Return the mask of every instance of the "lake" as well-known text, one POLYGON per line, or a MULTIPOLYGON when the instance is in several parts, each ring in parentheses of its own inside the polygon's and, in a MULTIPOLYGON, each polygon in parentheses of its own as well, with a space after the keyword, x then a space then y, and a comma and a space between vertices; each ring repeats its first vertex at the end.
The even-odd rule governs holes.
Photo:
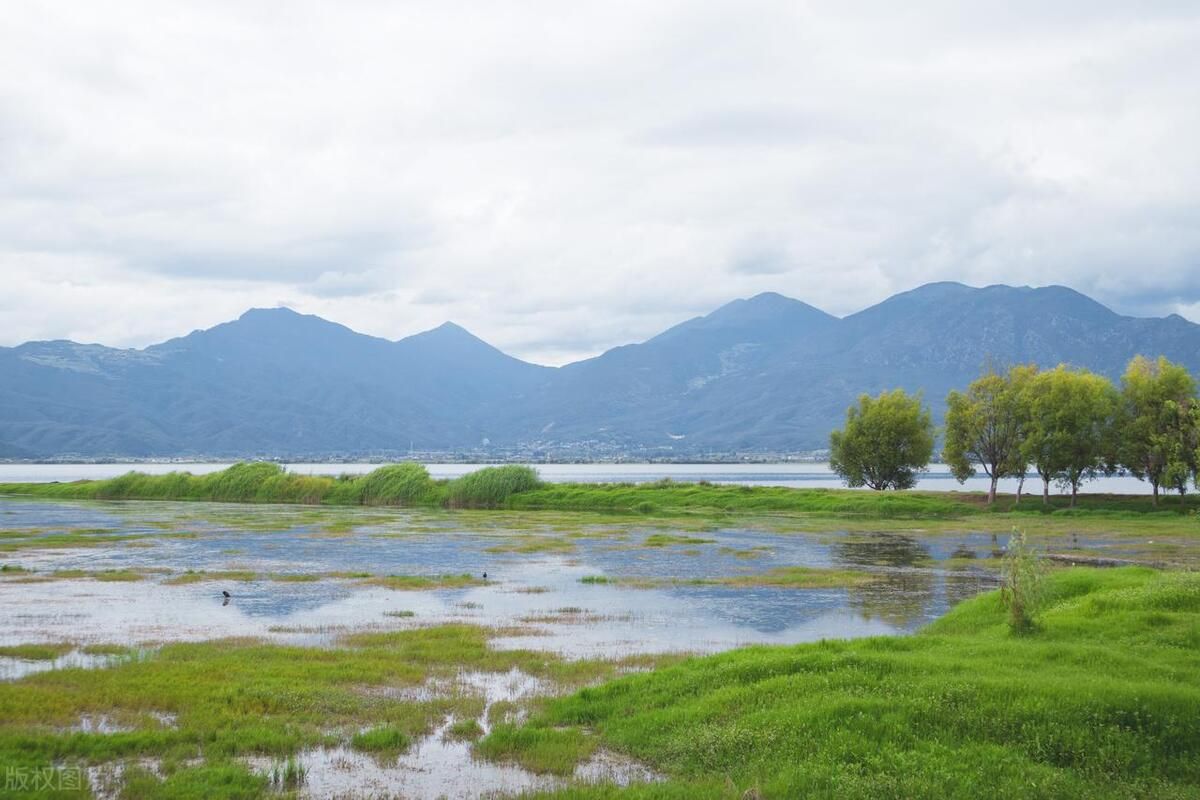
MULTIPOLYGON (((668 478, 678 481, 701 481, 795 487, 835 488, 845 485, 825 462, 789 462, 770 464, 533 464, 543 479, 552 482, 648 482, 668 478)), ((0 464, 0 482, 62 482, 113 477, 132 470, 155 474, 181 470, 202 474, 226 468, 231 463, 144 463, 140 464, 0 464)), ((961 484, 954 479, 945 465, 933 463, 918 483, 918 489, 945 491, 987 491, 988 479, 979 475, 961 484)), ((1100 477, 1083 485, 1083 492, 1130 494, 1150 494, 1149 484, 1129 476, 1100 477)), ((373 463, 294 463, 286 465, 289 470, 304 474, 336 475, 341 473, 362 474, 381 466, 373 463)), ((435 478, 452 478, 480 468, 487 464, 446 464, 428 463, 427 468, 435 478)), ((1026 492, 1040 493, 1041 483, 1035 474, 1026 479, 1026 492)), ((1017 480, 1005 479, 1000 484, 1002 492, 1015 492, 1017 480)), ((1060 489, 1052 487, 1052 492, 1061 493, 1060 489)))

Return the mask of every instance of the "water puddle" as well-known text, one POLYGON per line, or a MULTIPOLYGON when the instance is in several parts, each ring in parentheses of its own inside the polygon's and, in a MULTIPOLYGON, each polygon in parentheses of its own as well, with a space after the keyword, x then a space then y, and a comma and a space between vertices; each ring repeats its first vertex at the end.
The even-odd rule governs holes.
MULTIPOLYGON (((488 798, 561 788, 573 783, 612 783, 618 785, 661 780, 661 776, 642 765, 612 753, 601 751, 577 766, 571 778, 536 774, 513 764, 488 762, 475 756, 472 743, 454 738, 452 728, 458 720, 450 716, 431 734, 418 740, 409 750, 393 759, 382 759, 343 747, 310 749, 296 756, 304 771, 303 781, 294 788, 299 797, 318 798, 336 797, 343 798, 488 798)), ((554 685, 515 669, 505 673, 462 672, 452 679, 434 680, 417 687, 372 689, 372 693, 396 699, 421 701, 465 695, 482 696, 484 703, 481 715, 475 721, 485 736, 497 721, 519 722, 525 712, 521 705, 532 698, 554 693, 554 685), (494 713, 497 708, 504 708, 503 714, 494 713)), ((269 759, 256 758, 247 760, 253 769, 268 775, 279 766, 269 759)))
POLYGON ((0 656, 0 680, 14 680, 43 671, 71 668, 95 668, 109 666, 122 656, 89 654, 78 650, 73 650, 53 659, 37 659, 37 660, 0 656))

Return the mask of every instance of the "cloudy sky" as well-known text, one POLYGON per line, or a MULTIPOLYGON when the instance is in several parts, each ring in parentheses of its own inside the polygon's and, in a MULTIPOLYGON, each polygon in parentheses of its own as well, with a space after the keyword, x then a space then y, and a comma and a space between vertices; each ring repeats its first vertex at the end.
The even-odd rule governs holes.
POLYGON ((0 39, 0 345, 53 337, 136 347, 235 317, 248 307, 286 305, 392 339, 453 319, 514 355, 557 364, 646 336, 736 297, 773 289, 842 315, 929 280, 1072 286, 1125 313, 1200 315, 1200 5, 1195 2, 1029 1, 983 2, 509 2, 118 2, 9 3, 0 39))

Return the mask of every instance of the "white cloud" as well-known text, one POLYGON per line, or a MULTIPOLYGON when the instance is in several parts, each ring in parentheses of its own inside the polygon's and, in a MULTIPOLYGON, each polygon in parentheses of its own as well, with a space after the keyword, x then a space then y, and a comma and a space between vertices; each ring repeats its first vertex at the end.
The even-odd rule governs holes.
POLYGON ((0 344, 54 336, 138 346, 234 317, 248 306, 283 303, 392 339, 453 319, 516 355, 556 363, 649 335, 734 297, 774 289, 842 314, 929 280, 1072 285, 1125 312, 1200 314, 1200 103, 1200 10, 1192 3, 865 3, 516 3, 497 5, 422 0, 402 3, 38 3, 7 8, 0 49, 0 344))

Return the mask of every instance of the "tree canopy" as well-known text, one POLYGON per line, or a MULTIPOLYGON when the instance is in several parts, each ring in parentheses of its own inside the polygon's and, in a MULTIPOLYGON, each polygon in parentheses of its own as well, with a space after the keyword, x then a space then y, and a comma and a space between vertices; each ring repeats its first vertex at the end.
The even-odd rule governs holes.
POLYGON ((1199 428, 1195 382, 1185 368, 1162 357, 1152 360, 1138 355, 1129 365, 1121 381, 1119 460, 1132 474, 1151 483, 1155 504, 1161 487, 1171 488, 1183 494, 1200 458, 1199 428))
POLYGON ((900 388, 874 397, 864 394, 847 411, 845 428, 831 433, 831 467, 853 487, 867 486, 876 490, 911 488, 932 457, 934 445, 934 434, 931 412, 923 406, 920 396, 910 396, 900 388))
POLYGON ((999 478, 1024 475, 1026 464, 1023 449, 1024 420, 1023 391, 1033 371, 1028 367, 1016 367, 1001 375, 991 367, 982 376, 971 383, 965 393, 953 391, 948 395, 943 456, 953 475, 961 482, 975 474, 975 464, 979 464, 990 479, 988 503, 994 502, 999 478))
POLYGON ((1073 506, 1081 482, 1109 469, 1113 461, 1113 422, 1119 406, 1118 394, 1109 380, 1086 370, 1078 370, 1061 365, 1055 369, 1034 375, 1025 383, 1023 402, 1026 414, 1023 449, 1025 461, 1034 465, 1043 482, 1043 501, 1048 502, 1049 484, 1053 479, 1070 488, 1073 506))

